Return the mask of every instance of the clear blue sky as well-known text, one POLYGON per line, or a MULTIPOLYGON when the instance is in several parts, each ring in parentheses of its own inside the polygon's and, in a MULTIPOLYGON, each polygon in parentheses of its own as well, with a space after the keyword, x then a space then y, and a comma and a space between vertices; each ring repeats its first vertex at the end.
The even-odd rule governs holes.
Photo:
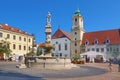
POLYGON ((4 24, 8 23, 7 24, 14 27, 18 27, 20 29, 29 32, 27 33, 31 33, 35 34, 35 36, 37 43, 40 43, 45 41, 45 34, 44 29, 45 31, 46 18, 47 12, 50 11, 52 16, 52 23, 51 21, 52 29, 52 35, 58 28, 59 25, 61 29, 67 32, 69 32, 71 31, 72 23, 72 16, 77 8, 79 8, 82 16, 83 16, 84 20, 84 27, 86 32, 96 31, 103 30, 116 29, 120 28, 120 0, 0 0, 0 23, 4 24))

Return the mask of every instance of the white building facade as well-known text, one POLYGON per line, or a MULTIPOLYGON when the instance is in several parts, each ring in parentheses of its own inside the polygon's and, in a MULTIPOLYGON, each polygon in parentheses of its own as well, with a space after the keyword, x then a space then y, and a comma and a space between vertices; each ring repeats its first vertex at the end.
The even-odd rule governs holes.
POLYGON ((55 47, 56 48, 52 50, 52 56, 55 57, 65 57, 70 58, 70 38, 69 34, 65 32, 62 30, 58 29, 52 37, 52 42, 51 40, 52 43, 55 47))

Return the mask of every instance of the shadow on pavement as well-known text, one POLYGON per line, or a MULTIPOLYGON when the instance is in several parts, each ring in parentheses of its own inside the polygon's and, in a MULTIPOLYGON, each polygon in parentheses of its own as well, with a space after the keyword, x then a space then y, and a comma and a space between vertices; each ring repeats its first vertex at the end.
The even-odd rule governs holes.
POLYGON ((11 72, 4 71, 0 70, 0 79, 3 80, 45 80, 40 77, 37 77, 24 74, 11 72))

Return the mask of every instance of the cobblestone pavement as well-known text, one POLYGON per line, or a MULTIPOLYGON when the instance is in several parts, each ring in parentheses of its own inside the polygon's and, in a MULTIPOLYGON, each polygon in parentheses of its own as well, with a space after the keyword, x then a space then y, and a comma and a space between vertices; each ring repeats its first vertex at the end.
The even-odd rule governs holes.
POLYGON ((88 63, 84 65, 77 65, 82 67, 78 68, 74 68, 69 70, 46 70, 34 69, 30 68, 24 69, 19 69, 14 66, 18 64, 19 63, 13 62, 0 62, 0 80, 89 80, 87 79, 95 80, 120 80, 120 73, 118 72, 117 65, 113 65, 113 72, 108 72, 107 69, 108 68, 107 65, 109 64, 105 63, 88 63))
POLYGON ((84 65, 80 65, 82 66, 86 66, 95 67, 102 69, 106 69, 108 72, 104 74, 96 75, 83 77, 69 78, 63 79, 59 79, 55 78, 57 79, 53 78, 49 79, 47 77, 47 80, 120 80, 120 72, 118 72, 118 65, 113 64, 112 68, 113 68, 112 72, 109 72, 108 67, 108 63, 88 63, 84 65))

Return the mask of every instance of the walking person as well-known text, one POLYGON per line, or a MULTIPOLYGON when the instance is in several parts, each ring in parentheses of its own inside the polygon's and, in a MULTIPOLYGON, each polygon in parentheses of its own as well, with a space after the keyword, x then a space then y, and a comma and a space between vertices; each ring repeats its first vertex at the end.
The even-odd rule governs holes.
POLYGON ((108 67, 110 72, 112 72, 112 62, 109 62, 109 63, 108 67))

